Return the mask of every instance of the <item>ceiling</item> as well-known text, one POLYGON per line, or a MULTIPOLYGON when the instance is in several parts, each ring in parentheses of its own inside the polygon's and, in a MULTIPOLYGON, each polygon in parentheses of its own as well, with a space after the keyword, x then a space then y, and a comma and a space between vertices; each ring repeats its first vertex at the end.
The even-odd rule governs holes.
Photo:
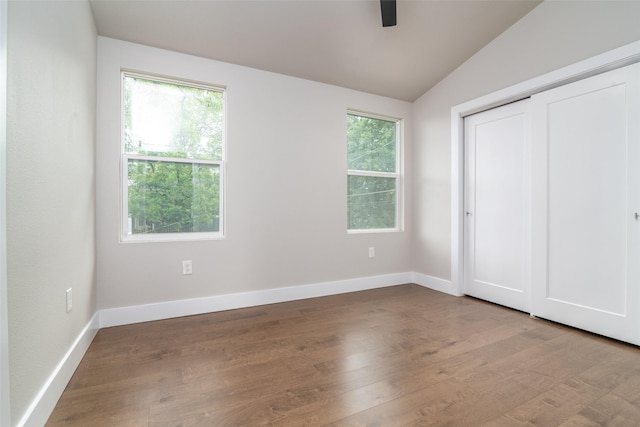
POLYGON ((397 26, 382 28, 379 4, 376 0, 89 0, 99 35, 180 52, 409 101, 415 100, 475 53, 540 3, 535 0, 397 0, 397 26))

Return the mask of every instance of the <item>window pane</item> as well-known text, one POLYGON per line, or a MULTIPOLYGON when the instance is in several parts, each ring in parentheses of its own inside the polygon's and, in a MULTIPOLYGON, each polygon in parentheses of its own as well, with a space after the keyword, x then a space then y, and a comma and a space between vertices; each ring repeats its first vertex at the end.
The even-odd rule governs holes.
POLYGON ((396 178, 388 178, 350 175, 348 178, 348 229, 373 229, 396 228, 396 178))
POLYGON ((203 232, 218 232, 220 219, 220 165, 129 160, 128 167, 128 234, 203 232))
POLYGON ((382 172, 396 172, 396 122, 349 114, 348 113, 347 134, 348 168, 352 170, 358 170, 382 172))
POLYGON ((222 160, 223 132, 223 93, 216 91, 125 76, 124 81, 124 133, 125 153, 154 156, 218 160, 222 160))

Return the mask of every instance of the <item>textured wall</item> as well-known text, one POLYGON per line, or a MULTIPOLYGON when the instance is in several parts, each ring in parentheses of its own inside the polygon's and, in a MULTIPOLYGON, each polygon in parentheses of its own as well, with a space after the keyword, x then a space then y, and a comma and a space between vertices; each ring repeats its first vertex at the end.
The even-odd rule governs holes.
POLYGON ((640 1, 553 1, 547 0, 494 40, 415 102, 413 112, 414 191, 413 196, 414 239, 412 245, 413 271, 450 280, 451 265, 451 108, 459 104, 640 39, 640 26, 637 21, 640 14, 640 1))
MULTIPOLYGON (((410 226, 401 232, 366 234, 346 234, 346 111, 351 108, 405 119, 405 143, 411 147, 411 103, 262 71, 99 37, 98 44, 97 220, 99 308, 110 308, 348 279, 410 271, 410 226), (120 68, 130 69, 227 86, 227 163, 225 187, 225 239, 219 240, 160 243, 119 243, 120 209, 120 68), (182 276, 182 260, 193 260, 193 275, 182 276), (376 258, 368 258, 369 246, 376 247, 376 258)), ((410 172, 408 161, 405 173, 410 184, 410 172)), ((407 202, 407 225, 411 224, 407 202)), ((408 185, 405 194, 412 194, 408 185)))
POLYGON ((14 424, 21 418, 43 385, 95 312, 96 287, 94 158, 95 154, 96 33, 88 2, 17 2, 9 2, 8 25, 7 203, 8 298, 11 411, 14 424), (73 287, 73 310, 66 314, 65 289, 73 287))

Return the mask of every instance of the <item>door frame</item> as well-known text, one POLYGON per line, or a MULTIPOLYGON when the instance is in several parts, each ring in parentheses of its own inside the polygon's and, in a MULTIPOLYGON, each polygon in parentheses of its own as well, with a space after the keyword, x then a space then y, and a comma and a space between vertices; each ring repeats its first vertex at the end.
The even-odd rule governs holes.
POLYGON ((640 40, 618 48, 514 85, 461 104, 452 107, 451 112, 451 282, 450 293, 458 296, 463 295, 464 273, 464 128, 464 117, 476 113, 526 98, 543 91, 605 72, 635 63, 640 62, 640 40))

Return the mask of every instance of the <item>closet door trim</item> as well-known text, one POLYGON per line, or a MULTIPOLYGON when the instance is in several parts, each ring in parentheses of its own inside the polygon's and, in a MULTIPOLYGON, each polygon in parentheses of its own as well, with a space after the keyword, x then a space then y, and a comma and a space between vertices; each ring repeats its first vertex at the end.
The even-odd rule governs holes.
POLYGON ((466 116, 512 102, 527 98, 540 92, 635 63, 640 62, 640 40, 621 47, 545 74, 453 107, 451 111, 451 279, 450 286, 439 290, 455 295, 462 295, 464 278, 464 120, 466 116))

